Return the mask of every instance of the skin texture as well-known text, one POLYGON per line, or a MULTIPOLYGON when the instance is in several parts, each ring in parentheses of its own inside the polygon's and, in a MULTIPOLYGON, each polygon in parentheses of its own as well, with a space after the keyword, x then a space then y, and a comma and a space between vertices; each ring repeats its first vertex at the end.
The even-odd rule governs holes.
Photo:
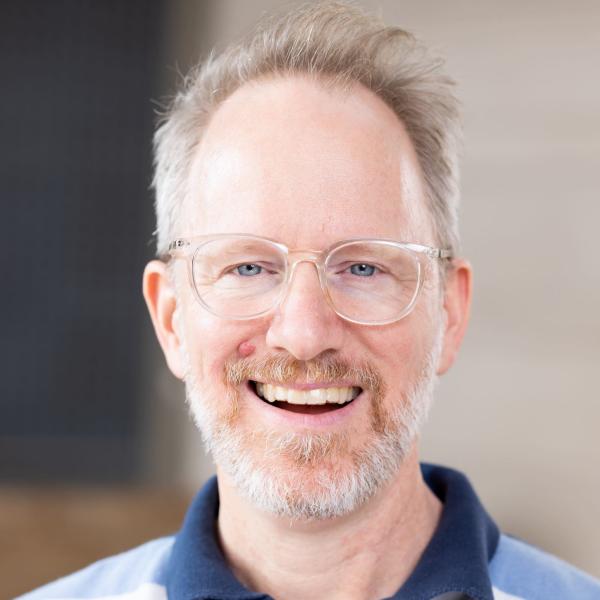
MULTIPOLYGON (((250 83, 233 94, 213 115, 194 160, 181 228, 176 235, 189 236, 216 233, 248 233, 273 238, 293 248, 322 249, 337 241, 357 237, 389 238, 436 246, 425 205, 421 172, 410 140, 402 124, 381 100, 358 85, 344 92, 298 77, 250 83)), ((369 327, 346 322, 334 313, 322 295, 314 265, 299 264, 288 294, 280 306, 264 317, 246 321, 223 320, 208 313, 197 304, 189 287, 184 261, 176 261, 174 284, 162 263, 152 260, 144 272, 144 293, 158 338, 172 373, 182 379, 186 374, 186 358, 195 381, 205 390, 210 410, 224 415, 231 411, 230 398, 223 386, 224 363, 239 358, 287 355, 304 362, 330 354, 348 362, 376 364, 385 386, 380 409, 387 412, 400 402, 422 371, 423 362, 440 334, 443 342, 435 372, 442 375, 453 363, 466 326, 471 292, 470 265, 456 259, 442 291, 435 268, 431 271, 414 311, 403 319, 390 325, 369 327)), ((391 596, 409 576, 436 527, 442 507, 421 479, 416 440, 395 476, 368 501, 349 514, 332 519, 316 521, 293 521, 259 510, 240 495, 225 471, 217 467, 221 502, 218 529, 223 550, 236 575, 246 586, 284 600, 309 597, 357 599, 391 596)), ((349 444, 335 462, 343 470, 372 435, 369 396, 366 392, 349 416, 329 428, 351 433, 349 444)), ((245 387, 240 385, 235 425, 244 431, 301 428, 294 423, 273 425, 260 402, 252 402, 245 387)), ((258 460, 266 461, 264 441, 246 449, 258 460)), ((307 488, 315 484, 306 465, 302 478, 307 488)))

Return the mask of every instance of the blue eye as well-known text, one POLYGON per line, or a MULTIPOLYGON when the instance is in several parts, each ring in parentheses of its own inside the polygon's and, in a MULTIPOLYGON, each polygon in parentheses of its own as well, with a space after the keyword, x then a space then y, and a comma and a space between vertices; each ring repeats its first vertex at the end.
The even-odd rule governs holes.
POLYGON ((250 276, 254 276, 260 274, 262 271, 262 267, 256 264, 249 263, 245 264, 239 266, 235 269, 238 274, 245 277, 250 276))
POLYGON ((350 272, 355 275, 362 277, 369 277, 375 274, 377 268, 372 265, 363 263, 358 264, 353 264, 350 268, 350 272))

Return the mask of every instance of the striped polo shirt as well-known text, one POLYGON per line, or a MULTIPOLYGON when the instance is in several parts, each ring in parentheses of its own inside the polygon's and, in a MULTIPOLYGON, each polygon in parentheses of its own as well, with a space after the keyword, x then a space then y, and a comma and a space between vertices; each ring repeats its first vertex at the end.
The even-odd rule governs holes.
MULTIPOLYGON (((496 525, 484 509, 465 476, 455 470, 431 465, 421 465, 425 481, 444 505, 439 525, 412 574, 391 600, 600 600, 600 582, 560 560, 516 539, 500 533, 496 525)), ((174 536, 155 540, 124 553, 108 558, 23 596, 18 600, 82 599, 115 600, 266 600, 271 596, 246 589, 235 577, 225 561, 215 535, 215 526, 219 503, 217 483, 213 476, 199 492, 188 511, 181 530, 174 536)))

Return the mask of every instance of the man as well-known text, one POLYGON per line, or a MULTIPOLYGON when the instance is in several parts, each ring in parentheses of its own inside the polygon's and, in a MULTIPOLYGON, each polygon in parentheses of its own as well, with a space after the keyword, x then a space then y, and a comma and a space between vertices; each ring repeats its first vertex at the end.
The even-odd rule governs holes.
POLYGON ((450 84, 435 61, 403 30, 389 28, 345 5, 322 2, 266 24, 251 37, 212 59, 191 75, 159 127, 155 137, 158 252, 162 259, 149 263, 144 274, 144 293, 156 332, 171 372, 185 381, 190 410, 217 464, 217 476, 197 495, 180 533, 106 560, 31 594, 28 598, 143 598, 412 599, 600 599, 600 585, 589 577, 528 545, 500 534, 463 475, 446 468, 418 465, 418 434, 430 406, 435 380, 452 366, 467 324, 471 291, 471 268, 457 253, 457 111, 450 84))

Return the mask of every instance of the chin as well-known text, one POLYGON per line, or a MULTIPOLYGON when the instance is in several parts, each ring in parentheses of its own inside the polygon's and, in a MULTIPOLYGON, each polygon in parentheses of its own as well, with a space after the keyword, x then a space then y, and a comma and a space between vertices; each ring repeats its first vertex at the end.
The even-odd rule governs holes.
POLYGON ((239 411, 228 410, 219 417, 188 383, 188 398, 194 419, 203 436, 205 444, 222 473, 228 478, 239 494, 260 510, 285 518, 304 521, 330 519, 347 515, 365 503, 396 475, 406 457, 411 451, 429 404, 419 394, 419 402, 405 402, 388 418, 386 428, 359 437, 348 432, 286 432, 264 431, 246 426, 239 411), (415 404, 423 410, 413 411, 415 404), (363 440, 358 446, 356 439, 363 440))
POLYGON ((256 415, 244 405, 238 383, 221 389, 218 398, 206 392, 206 386, 199 386, 191 370, 187 369, 186 392, 191 414, 219 470, 243 498, 262 511, 294 520, 319 520, 340 517, 355 511, 395 477, 403 463, 412 451, 415 441, 428 414, 436 381, 437 348, 433 348, 411 386, 396 398, 371 396, 368 413, 370 418, 354 420, 348 427, 318 430, 314 429, 287 430, 281 427, 273 428, 252 417, 256 415))

